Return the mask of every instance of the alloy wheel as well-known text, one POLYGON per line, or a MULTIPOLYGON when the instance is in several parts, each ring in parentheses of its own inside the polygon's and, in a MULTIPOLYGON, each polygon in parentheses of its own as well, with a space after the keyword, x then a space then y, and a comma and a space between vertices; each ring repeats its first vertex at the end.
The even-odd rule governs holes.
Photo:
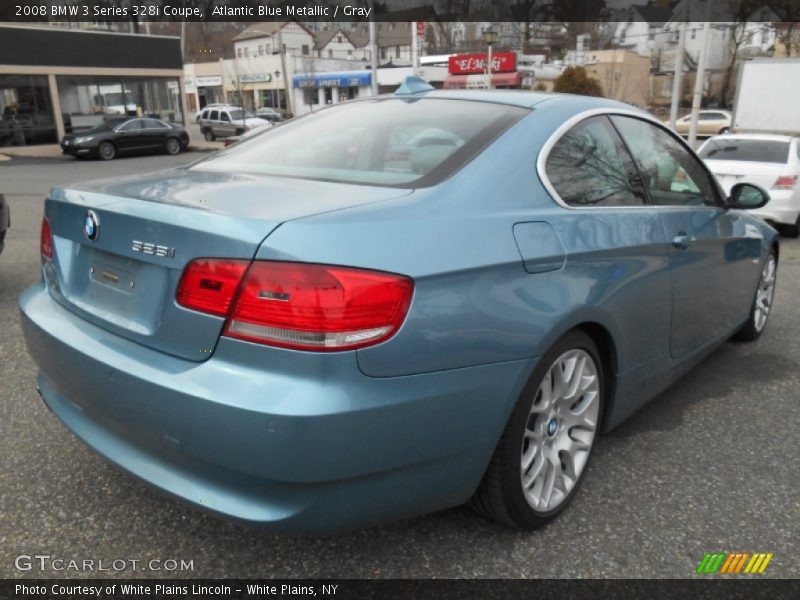
POLYGON ((556 359, 545 375, 534 399, 523 434, 520 474, 525 499, 535 511, 545 513, 555 510, 566 500, 579 479, 587 463, 597 428, 600 402, 600 382, 597 365, 591 355, 583 349, 577 348, 566 352, 556 359))
POLYGON ((774 255, 770 254, 763 266, 756 296, 753 319, 753 324, 757 332, 761 332, 766 324, 773 301, 775 288, 776 274, 776 261, 774 255))

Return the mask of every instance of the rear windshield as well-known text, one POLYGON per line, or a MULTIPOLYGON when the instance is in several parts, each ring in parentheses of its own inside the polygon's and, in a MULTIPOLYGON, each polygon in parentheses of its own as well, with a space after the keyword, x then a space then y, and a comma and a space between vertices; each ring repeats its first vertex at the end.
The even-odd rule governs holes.
POLYGON ((288 122, 234 146, 197 165, 193 169, 244 172, 361 184, 403 187, 422 187, 439 182, 457 170, 512 124, 528 113, 528 109, 483 102, 427 98, 404 99, 390 98, 353 102, 334 106, 288 122))
POLYGON ((788 163, 790 142, 770 140, 759 140, 729 138, 725 139, 710 139, 699 152, 700 157, 705 159, 779 163, 788 163))

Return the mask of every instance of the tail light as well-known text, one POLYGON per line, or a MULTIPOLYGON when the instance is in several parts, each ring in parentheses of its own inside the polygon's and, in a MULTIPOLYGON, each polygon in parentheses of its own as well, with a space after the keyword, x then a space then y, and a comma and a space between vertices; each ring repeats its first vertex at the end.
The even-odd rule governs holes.
POLYGON ((773 185, 771 189, 793 189, 797 181, 798 177, 796 174, 792 176, 779 176, 773 185))
POLYGON ((53 243, 51 229, 48 219, 43 216, 40 235, 40 252, 42 261, 52 260, 53 256, 53 243))
POLYGON ((407 314, 413 292, 413 281, 405 276, 351 268, 301 263, 258 261, 249 264, 245 261, 205 259, 191 262, 182 276, 177 295, 178 303, 192 309, 228 318, 223 332, 225 336, 262 344, 302 350, 327 351, 351 350, 376 344, 389 338, 400 328, 407 314))
POLYGON ((413 290, 413 280, 403 276, 349 268, 307 264, 256 261, 251 266, 245 278, 225 329, 227 336, 270 345, 306 350, 329 351, 360 348, 378 343, 393 335, 403 322, 409 307, 413 290))
POLYGON ((237 288, 250 262, 246 260, 233 260, 199 259, 189 263, 184 271, 179 284, 176 296, 177 303, 184 307, 218 316, 227 316, 237 288))

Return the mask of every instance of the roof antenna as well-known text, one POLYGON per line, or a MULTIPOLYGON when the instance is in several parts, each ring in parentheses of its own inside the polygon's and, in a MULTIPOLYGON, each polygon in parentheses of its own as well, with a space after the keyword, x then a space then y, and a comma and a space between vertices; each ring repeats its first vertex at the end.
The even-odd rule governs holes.
POLYGON ((435 89, 433 86, 423 79, 417 76, 407 76, 395 92, 395 95, 404 95, 428 92, 435 89))

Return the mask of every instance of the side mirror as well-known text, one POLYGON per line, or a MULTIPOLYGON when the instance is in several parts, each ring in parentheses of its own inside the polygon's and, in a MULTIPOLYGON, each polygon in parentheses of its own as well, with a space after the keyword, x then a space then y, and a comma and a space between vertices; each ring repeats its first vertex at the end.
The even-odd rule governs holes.
POLYGON ((770 199, 769 194, 762 188, 756 185, 748 183, 737 183, 732 187, 728 202, 731 207, 739 209, 757 209, 762 207, 768 203, 770 199))

